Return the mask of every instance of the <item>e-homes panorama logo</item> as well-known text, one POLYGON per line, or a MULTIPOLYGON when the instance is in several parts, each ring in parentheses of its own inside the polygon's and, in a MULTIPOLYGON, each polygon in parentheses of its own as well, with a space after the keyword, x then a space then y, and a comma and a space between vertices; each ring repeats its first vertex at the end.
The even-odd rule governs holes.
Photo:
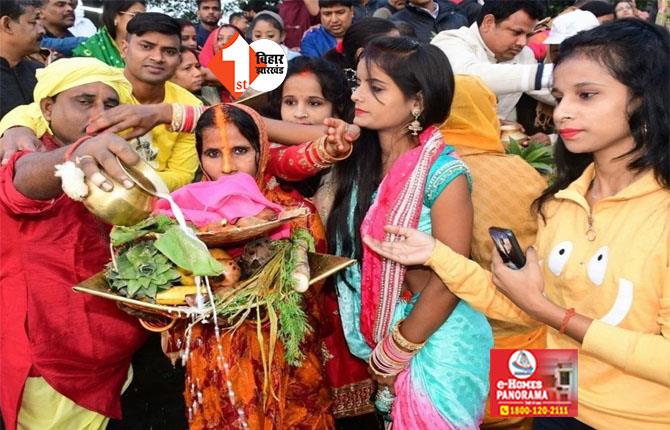
POLYGON ((210 62, 208 67, 222 83, 236 100, 249 88, 261 92, 270 91, 280 86, 285 78, 287 71, 287 58, 282 46, 270 40, 263 39, 255 41, 250 45, 236 32, 226 43, 223 48, 210 62))

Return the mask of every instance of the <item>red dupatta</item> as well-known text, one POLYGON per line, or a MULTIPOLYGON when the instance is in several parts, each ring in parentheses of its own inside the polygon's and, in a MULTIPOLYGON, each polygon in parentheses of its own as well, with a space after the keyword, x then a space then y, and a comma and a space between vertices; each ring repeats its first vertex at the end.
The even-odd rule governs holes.
MULTIPOLYGON (((417 228, 421 211, 425 185, 430 168, 445 146, 440 132, 432 125, 419 136, 419 145, 401 155, 393 164, 380 184, 375 201, 367 212, 360 229, 361 237, 368 235, 378 240, 397 241, 398 236, 385 233, 384 228, 386 224, 413 228, 417 228)), ((389 330, 396 304, 401 292, 406 270, 405 266, 381 257, 364 245, 361 284, 362 306, 360 320, 362 333, 367 343, 372 347, 382 340, 389 330)))

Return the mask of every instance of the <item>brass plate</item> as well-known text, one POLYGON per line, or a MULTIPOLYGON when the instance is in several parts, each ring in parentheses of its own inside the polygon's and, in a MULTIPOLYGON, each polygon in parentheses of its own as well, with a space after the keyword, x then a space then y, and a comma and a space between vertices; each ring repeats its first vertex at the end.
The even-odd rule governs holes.
MULTIPOLYGON (((104 271, 99 273, 73 287, 73 291, 87 293, 99 297, 123 303, 134 309, 141 310, 150 313, 155 313, 162 316, 175 315, 184 318, 195 313, 193 308, 186 306, 162 305, 129 298, 124 296, 118 295, 111 291, 104 276, 104 271)), ((208 312, 211 308, 206 309, 208 312)))
POLYGON ((280 214, 278 219, 264 223, 246 227, 236 227, 232 225, 223 227, 218 231, 214 230, 210 231, 196 233, 199 239, 203 241, 208 247, 214 247, 235 244, 248 241, 255 238, 262 236, 276 228, 292 220, 309 215, 308 208, 297 208, 285 211, 280 214))
MULTIPOLYGON (((181 318, 186 318, 191 315, 200 313, 193 308, 186 306, 164 305, 146 302, 121 296, 116 294, 111 291, 104 276, 104 272, 101 272, 73 287, 74 291, 90 294, 95 296, 122 303, 136 310, 163 317, 174 316, 181 318)), ((318 282, 353 264, 356 260, 327 254, 308 253, 308 260, 311 274, 310 285, 318 282)), ((201 312, 206 313, 211 311, 211 307, 207 307, 201 312)))

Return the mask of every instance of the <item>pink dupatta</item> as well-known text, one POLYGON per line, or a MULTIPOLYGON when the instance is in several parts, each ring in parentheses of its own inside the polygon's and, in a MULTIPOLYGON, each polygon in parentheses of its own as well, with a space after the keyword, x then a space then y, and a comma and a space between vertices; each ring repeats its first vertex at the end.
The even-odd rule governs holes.
POLYGON ((209 35, 204 44, 198 57, 200 64, 204 67, 208 67, 209 63, 215 55, 215 47, 217 42, 217 38, 220 31, 220 27, 216 27, 209 35))
MULTIPOLYGON (((418 226, 426 180, 431 167, 445 146, 440 132, 432 125, 419 136, 420 145, 404 153, 394 162, 381 183, 375 201, 367 212, 360 229, 362 236, 368 235, 378 240, 397 241, 397 236, 385 233, 384 228, 386 224, 414 228, 418 226)), ((362 305, 361 314, 361 331, 367 343, 373 348, 388 333, 397 301, 400 296, 406 270, 405 266, 380 257, 364 245, 361 284, 362 305)))
MULTIPOLYGON (((184 186, 171 193, 172 198, 182 211, 186 220, 193 223, 198 227, 202 227, 224 219, 233 224, 240 218, 254 216, 267 208, 271 209, 277 214, 282 213, 283 207, 270 201, 262 194, 254 178, 244 172, 230 175, 224 175, 216 181, 207 181, 192 183, 184 186)), ((159 199, 154 206, 154 213, 174 217, 169 202, 163 199, 159 199)))

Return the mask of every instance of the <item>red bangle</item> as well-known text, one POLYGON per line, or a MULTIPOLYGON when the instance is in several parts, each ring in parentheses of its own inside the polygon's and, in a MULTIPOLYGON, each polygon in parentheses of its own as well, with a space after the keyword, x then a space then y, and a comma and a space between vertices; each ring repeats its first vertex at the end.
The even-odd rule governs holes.
POLYGON ((85 135, 79 139, 69 146, 65 154, 65 161, 70 161, 75 150, 82 144, 94 136, 90 135, 85 135))
POLYGON ((185 118, 184 123, 182 129, 182 131, 189 132, 193 131, 195 115, 195 110, 193 106, 184 105, 185 113, 185 118))
POLYGON ((575 309, 574 308, 570 308, 565 311, 565 313, 562 322, 560 326, 559 333, 564 334, 565 334, 565 330, 567 329, 567 325, 569 321, 576 313, 575 309))
POLYGON ((319 169, 324 169, 330 166, 327 161, 322 159, 322 158, 318 152, 316 145, 318 145, 318 141, 311 141, 308 145, 305 151, 305 157, 309 164, 310 163, 312 167, 319 169))

